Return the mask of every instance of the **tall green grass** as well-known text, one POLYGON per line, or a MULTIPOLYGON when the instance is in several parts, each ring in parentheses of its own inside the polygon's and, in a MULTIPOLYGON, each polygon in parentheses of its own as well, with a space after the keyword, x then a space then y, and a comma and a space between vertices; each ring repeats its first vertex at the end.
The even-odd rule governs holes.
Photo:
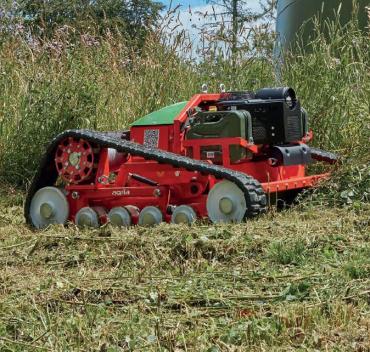
POLYGON ((0 178, 13 185, 27 186, 37 166, 44 149, 53 136, 68 128, 89 128, 101 130, 117 130, 127 128, 130 122, 148 112, 168 104, 186 99, 198 91, 202 83, 208 83, 210 90, 216 90, 221 82, 231 89, 253 89, 281 84, 293 86, 310 114, 312 127, 315 131, 314 145, 337 152, 343 156, 343 165, 338 168, 331 186, 326 191, 329 196, 348 202, 355 200, 366 200, 366 192, 369 187, 369 98, 370 94, 369 59, 369 38, 352 23, 345 28, 327 24, 331 31, 330 40, 322 34, 320 28, 312 44, 313 51, 306 53, 303 49, 294 55, 288 55, 284 60, 280 82, 276 80, 274 62, 271 56, 261 58, 244 55, 234 68, 216 52, 203 62, 179 58, 178 54, 189 51, 189 46, 181 35, 171 38, 171 45, 162 45, 163 40, 156 34, 149 36, 140 55, 125 45, 124 38, 110 35, 97 38, 81 35, 81 41, 70 43, 67 36, 59 35, 49 43, 29 42, 20 35, 2 39, 0 54, 0 178))
POLYGON ((183 42, 179 41, 169 47, 160 46, 159 39, 154 36, 148 38, 142 53, 139 57, 123 44, 122 37, 101 37, 92 45, 88 45, 83 41, 72 47, 67 39, 59 38, 57 43, 45 43, 41 46, 32 47, 20 38, 5 42, 0 53, 1 74, 0 79, 0 176, 8 182, 20 185, 27 184, 34 173, 45 145, 58 133, 68 128, 89 128, 103 130, 117 130, 127 128, 130 122, 143 115, 164 105, 188 99, 200 89, 202 83, 207 82, 214 90, 222 82, 234 87, 242 87, 255 88, 262 85, 270 84, 272 74, 270 65, 263 61, 246 66, 241 64, 235 79, 231 74, 231 67, 225 62, 218 63, 208 62, 199 65, 179 59, 178 52, 183 49, 183 42))
POLYGON ((282 71, 283 83, 295 87, 298 91, 303 104, 310 114, 311 126, 314 130, 314 144, 328 150, 337 152, 342 157, 342 164, 337 169, 331 182, 324 189, 328 199, 337 199, 345 203, 370 200, 370 48, 369 34, 358 29, 356 21, 350 22, 344 27, 340 27, 338 19, 331 22, 327 21, 323 23, 315 21, 315 36, 306 48, 300 45, 294 55, 288 54, 284 62, 284 66, 282 71))

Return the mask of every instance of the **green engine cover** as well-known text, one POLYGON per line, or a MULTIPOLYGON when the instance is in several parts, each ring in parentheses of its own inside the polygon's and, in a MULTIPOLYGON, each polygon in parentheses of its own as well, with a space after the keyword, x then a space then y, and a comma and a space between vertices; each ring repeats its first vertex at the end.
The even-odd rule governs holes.
MULTIPOLYGON (((252 121, 250 113, 244 110, 236 110, 234 111, 200 112, 196 116, 186 136, 186 140, 197 139, 220 138, 240 137, 245 139, 252 140, 252 121)), ((246 149, 238 145, 232 145, 229 152, 231 161, 234 162, 243 158, 246 156, 246 149)), ((207 159, 207 152, 215 152, 215 155, 219 156, 215 161, 222 161, 221 147, 216 145, 217 146, 205 146, 201 148, 202 158, 207 159)))
POLYGON ((159 110, 153 112, 135 121, 131 126, 139 126, 162 125, 166 125, 173 124, 174 120, 185 107, 188 101, 185 101, 177 103, 165 107, 159 110))

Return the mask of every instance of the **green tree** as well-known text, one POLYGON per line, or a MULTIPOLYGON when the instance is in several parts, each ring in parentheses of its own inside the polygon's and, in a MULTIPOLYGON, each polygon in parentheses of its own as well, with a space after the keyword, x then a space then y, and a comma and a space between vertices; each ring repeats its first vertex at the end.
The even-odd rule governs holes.
POLYGON ((101 34, 108 30, 113 31, 118 31, 127 35, 129 39, 137 40, 144 37, 158 22, 160 13, 164 6, 161 3, 150 0, 35 0, 19 0, 17 10, 24 20, 25 27, 29 29, 32 34, 43 37, 50 37, 56 29, 66 25, 84 32, 94 30, 98 30, 101 34))
POLYGON ((250 0, 210 0, 208 1, 212 6, 212 13, 203 14, 208 20, 202 26, 202 31, 213 45, 219 45, 221 42, 227 55, 231 60, 233 68, 236 66, 237 59, 240 52, 251 52, 253 49, 251 43, 253 43, 253 36, 257 35, 260 36, 259 30, 256 28, 255 23, 258 20, 272 20, 276 4, 276 0, 260 0, 261 11, 254 11, 249 7, 250 0))

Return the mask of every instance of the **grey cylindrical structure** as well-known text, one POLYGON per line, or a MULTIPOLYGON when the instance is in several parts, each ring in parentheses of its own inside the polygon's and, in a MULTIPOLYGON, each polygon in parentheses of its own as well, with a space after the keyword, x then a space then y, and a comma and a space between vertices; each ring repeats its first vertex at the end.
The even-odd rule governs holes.
MULTIPOLYGON (((314 29, 313 22, 309 20, 318 15, 323 19, 334 19, 340 5, 340 20, 342 25, 348 22, 351 18, 353 10, 353 0, 277 0, 277 15, 276 30, 278 34, 278 38, 276 48, 276 55, 283 49, 290 48, 296 39, 296 35, 303 24, 305 24, 303 32, 303 44, 307 43, 314 29)), ((365 28, 368 20, 365 7, 370 5, 370 0, 357 0, 359 10, 358 15, 359 24, 361 28, 365 28)))

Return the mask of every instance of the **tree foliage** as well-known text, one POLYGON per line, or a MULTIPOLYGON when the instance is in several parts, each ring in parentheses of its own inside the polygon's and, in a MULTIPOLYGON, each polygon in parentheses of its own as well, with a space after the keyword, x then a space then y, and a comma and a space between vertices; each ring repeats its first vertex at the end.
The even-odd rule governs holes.
POLYGON ((236 66, 236 61, 240 52, 247 52, 251 54, 254 48, 254 43, 257 39, 260 45, 262 36, 269 42, 265 45, 271 50, 271 28, 270 21, 273 19, 276 6, 276 0, 260 0, 260 10, 256 11, 251 8, 249 0, 209 0, 208 3, 212 5, 212 11, 202 14, 208 19, 202 26, 201 31, 205 36, 211 46, 222 46, 226 56, 232 60, 232 66, 236 66))
POLYGON ((49 37, 53 34, 55 30, 63 26, 71 26, 80 31, 86 32, 87 31, 96 30, 101 34, 108 30, 113 31, 118 31, 127 35, 129 39, 133 39, 137 40, 141 38, 157 24, 160 13, 164 6, 160 3, 149 0, 41 0, 20 0, 18 3, 17 11, 24 20, 24 25, 28 29, 35 35, 43 37, 49 37))

